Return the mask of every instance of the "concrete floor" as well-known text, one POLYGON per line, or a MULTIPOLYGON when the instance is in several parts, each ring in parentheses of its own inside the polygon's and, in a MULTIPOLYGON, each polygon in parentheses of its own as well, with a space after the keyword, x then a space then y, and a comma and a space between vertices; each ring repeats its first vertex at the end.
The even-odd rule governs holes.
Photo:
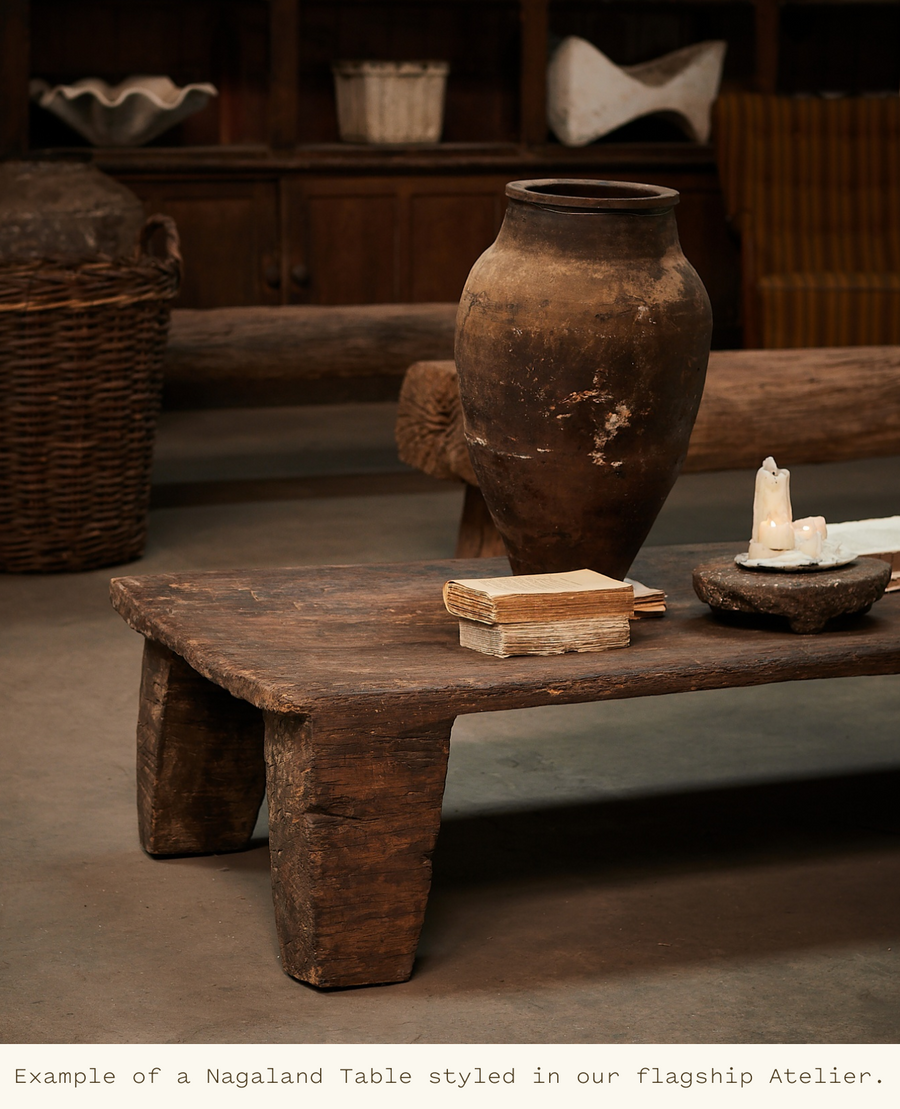
MULTIPOLYGON (((253 849, 229 856, 158 861, 142 855, 136 836, 133 760, 141 643, 107 604, 109 569, 78 575, 0 577, 2 616, 2 979, 0 1040, 10 1043, 892 1043, 900 1037, 900 840, 895 798, 900 781, 900 676, 804 683, 460 718, 455 729, 433 890, 414 977, 397 986, 320 993, 282 975, 274 933, 263 816, 253 849)), ((169 414, 161 427, 148 553, 127 572, 413 559, 452 555, 461 491, 402 471, 392 450, 392 405, 264 412, 169 414)), ((871 463, 792 468, 795 509, 834 520, 900 512, 900 457, 871 463)), ((650 540, 747 539, 753 477, 744 473, 685 477, 679 482, 650 540)))

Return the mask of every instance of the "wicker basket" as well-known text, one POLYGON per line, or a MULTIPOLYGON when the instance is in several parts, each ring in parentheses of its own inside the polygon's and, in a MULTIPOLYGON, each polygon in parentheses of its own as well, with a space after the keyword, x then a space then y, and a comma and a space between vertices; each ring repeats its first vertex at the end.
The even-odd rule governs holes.
POLYGON ((177 294, 181 272, 178 236, 173 220, 155 215, 145 225, 135 260, 103 258, 77 263, 47 261, 0 264, 0 570, 7 572, 79 571, 131 560, 142 555, 146 537, 153 444, 162 384, 162 365, 169 320, 169 300, 177 294), (149 256, 149 238, 161 227, 165 232, 165 257, 149 256))

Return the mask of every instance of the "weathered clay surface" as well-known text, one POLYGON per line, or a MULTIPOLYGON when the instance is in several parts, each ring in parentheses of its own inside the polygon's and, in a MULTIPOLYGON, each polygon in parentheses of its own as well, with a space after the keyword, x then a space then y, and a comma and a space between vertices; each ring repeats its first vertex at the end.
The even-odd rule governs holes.
POLYGON ((0 211, 4 212, 0 226, 0 261, 20 261, 50 257, 79 262, 103 254, 113 257, 131 256, 135 252, 144 218, 141 203, 133 192, 89 164, 70 161, 10 161, 0 166, 0 211))
POLYGON ((860 558, 849 566, 833 570, 791 573, 753 571, 740 568, 728 559, 699 567, 693 573, 693 584, 698 597, 716 610, 786 618, 792 631, 803 634, 819 633, 835 617, 864 612, 883 595, 891 575, 890 564, 876 559, 860 558))
POLYGON ((708 359, 712 315, 705 289, 680 249, 673 209, 679 194, 654 186, 592 181, 534 181, 508 184, 509 206, 498 239, 473 267, 461 300, 457 324, 456 357, 467 442, 474 471, 517 573, 553 572, 588 567, 618 578, 624 576, 646 537, 682 465, 701 396, 708 359))

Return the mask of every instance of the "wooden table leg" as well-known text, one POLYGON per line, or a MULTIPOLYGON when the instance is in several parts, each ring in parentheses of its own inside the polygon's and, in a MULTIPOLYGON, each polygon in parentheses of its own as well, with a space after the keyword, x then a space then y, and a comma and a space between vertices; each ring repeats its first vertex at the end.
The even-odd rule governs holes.
POLYGON ((382 700, 361 710, 304 716, 265 714, 271 863, 275 909, 284 970, 294 977, 320 987, 340 987, 402 981, 410 976, 431 882, 431 857, 437 839, 453 719, 427 720, 408 707, 394 707, 382 700))
POLYGON ((196 673, 185 661, 155 641, 145 641, 139 713, 137 770, 139 827, 142 847, 149 853, 162 855, 215 853, 239 849, 248 844, 265 791, 262 713, 252 705, 235 697, 196 673))

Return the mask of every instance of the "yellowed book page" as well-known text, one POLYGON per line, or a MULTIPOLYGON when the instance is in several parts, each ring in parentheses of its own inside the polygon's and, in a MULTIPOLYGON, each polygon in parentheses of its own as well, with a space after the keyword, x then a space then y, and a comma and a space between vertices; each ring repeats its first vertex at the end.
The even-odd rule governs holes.
POLYGON ((663 616, 666 612, 666 596, 663 590, 647 586, 630 578, 625 578, 625 582, 632 586, 634 593, 634 618, 645 616, 663 616))
POLYGON ((444 585, 443 594, 445 606, 453 614, 490 623, 513 620, 558 619, 606 612, 625 613, 633 609, 633 590, 629 584, 587 569, 555 574, 526 575, 478 579, 453 579, 444 585))
POLYGON ((572 593, 603 589, 624 590, 626 583, 589 569, 575 571, 532 575, 524 575, 477 579, 454 579, 447 583, 484 594, 489 597, 554 593, 572 593))

